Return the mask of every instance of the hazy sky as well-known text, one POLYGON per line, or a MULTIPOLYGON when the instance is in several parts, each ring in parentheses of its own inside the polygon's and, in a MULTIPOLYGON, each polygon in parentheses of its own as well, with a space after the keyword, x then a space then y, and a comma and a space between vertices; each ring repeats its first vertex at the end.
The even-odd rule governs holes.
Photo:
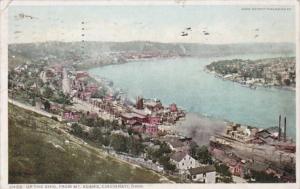
MULTIPOLYGON (((294 8, 286 7, 286 10, 272 10, 268 9, 246 10, 242 8, 254 8, 249 6, 230 6, 226 5, 212 6, 201 5, 185 6, 159 5, 161 6, 50 6, 11 6, 9 9, 9 43, 37 42, 46 41, 79 41, 83 40, 90 41, 124 41, 141 40, 165 42, 186 42, 219 44, 230 43, 261 42, 295 42, 295 12, 294 8), (192 31, 190 31, 188 36, 182 37, 181 33, 187 27, 191 27, 192 31), (21 14, 29 15, 36 18, 27 17, 23 18, 21 14), (204 35, 203 31, 209 32, 209 35, 204 35)), ((267 8, 263 6, 258 6, 261 8, 267 8)))

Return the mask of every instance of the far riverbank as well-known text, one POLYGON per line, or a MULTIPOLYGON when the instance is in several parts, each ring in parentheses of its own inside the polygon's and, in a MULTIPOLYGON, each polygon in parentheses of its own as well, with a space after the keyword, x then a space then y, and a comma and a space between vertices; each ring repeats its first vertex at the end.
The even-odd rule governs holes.
POLYGON ((241 86, 246 87, 251 89, 262 88, 272 88, 280 90, 284 90, 296 92, 296 88, 295 87, 285 86, 274 86, 276 85, 272 86, 268 85, 269 86, 265 86, 261 84, 255 83, 252 85, 242 84, 241 82, 237 81, 235 81, 220 74, 215 73, 217 72, 211 71, 205 67, 204 69, 203 67, 203 71, 212 75, 215 77, 225 81, 229 81, 240 84, 241 86))
POLYGON ((191 112, 221 120, 225 119, 245 125, 249 125, 260 128, 267 128, 277 125, 279 115, 287 116, 287 131, 289 136, 295 137, 295 129, 296 119, 295 94, 293 91, 281 90, 273 88, 259 88, 252 90, 233 82, 226 82, 210 74, 203 71, 204 66, 211 62, 222 59, 229 59, 238 58, 245 59, 249 58, 254 59, 273 57, 278 57, 275 55, 243 55, 245 56, 234 57, 204 58, 182 58, 151 61, 147 61, 147 65, 142 62, 132 62, 128 64, 112 65, 88 70, 91 76, 96 77, 104 78, 109 81, 113 81, 113 88, 121 89, 125 92, 127 97, 134 100, 136 96, 142 96, 145 98, 155 98, 159 99, 165 104, 170 104, 175 103, 187 112, 191 112))

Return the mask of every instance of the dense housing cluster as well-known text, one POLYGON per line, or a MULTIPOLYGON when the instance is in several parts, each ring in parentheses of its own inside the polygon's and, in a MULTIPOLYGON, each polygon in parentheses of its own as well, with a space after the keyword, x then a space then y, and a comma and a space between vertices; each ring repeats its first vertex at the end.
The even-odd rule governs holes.
POLYGON ((296 62, 295 57, 287 57, 283 58, 281 57, 279 58, 274 58, 255 60, 244 60, 238 59, 228 60, 224 60, 213 62, 205 67, 209 70, 209 71, 215 73, 218 77, 240 83, 240 84, 255 88, 255 86, 263 86, 267 87, 272 86, 289 86, 294 88, 296 84, 296 62))

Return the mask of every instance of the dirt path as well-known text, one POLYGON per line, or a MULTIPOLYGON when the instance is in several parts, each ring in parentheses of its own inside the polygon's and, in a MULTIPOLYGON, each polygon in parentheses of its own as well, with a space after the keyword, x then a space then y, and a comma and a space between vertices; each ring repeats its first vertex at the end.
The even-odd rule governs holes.
POLYGON ((27 105, 11 99, 8 99, 8 102, 21 108, 37 113, 50 118, 53 117, 53 116, 59 118, 57 119, 61 121, 62 120, 61 116, 53 114, 50 113, 37 108, 32 106, 27 105))

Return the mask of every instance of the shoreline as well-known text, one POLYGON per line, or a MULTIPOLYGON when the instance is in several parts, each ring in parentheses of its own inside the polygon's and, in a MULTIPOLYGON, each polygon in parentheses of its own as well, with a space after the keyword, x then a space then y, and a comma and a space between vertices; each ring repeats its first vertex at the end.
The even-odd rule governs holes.
POLYGON ((286 91, 291 91, 296 92, 296 87, 282 86, 278 86, 274 85, 266 86, 255 83, 252 85, 246 84, 242 84, 238 81, 234 81, 230 79, 224 77, 224 75, 219 74, 206 68, 207 64, 203 69, 203 71, 216 77, 224 81, 229 81, 233 83, 236 83, 242 86, 243 87, 247 87, 247 88, 255 90, 257 88, 268 89, 274 89, 286 91), (256 88, 252 88, 253 87, 254 87, 256 88))
MULTIPOLYGON (((236 122, 223 118, 216 117, 197 112, 193 112, 185 111, 186 115, 191 114, 196 114, 198 118, 210 120, 212 122, 222 122, 226 124, 231 123, 239 123, 243 125, 247 125, 249 124, 238 122, 236 122)), ((87 70, 76 70, 79 71, 84 71, 88 72, 89 76, 95 80, 98 84, 100 83, 104 84, 104 86, 109 88, 113 90, 113 91, 117 91, 119 90, 126 94, 128 93, 124 92, 122 88, 117 88, 112 84, 111 86, 106 83, 107 82, 114 82, 104 77, 99 76, 91 73, 87 71, 95 68, 91 68, 87 70)), ((274 86, 269 87, 259 86, 255 86, 261 89, 274 89, 284 91, 294 91, 295 93, 296 88, 290 88, 274 86)), ((144 59, 140 60, 137 60, 124 63, 120 63, 122 64, 133 63, 141 61, 142 62, 153 61, 153 59, 144 59)), ((180 121, 173 126, 172 131, 174 131, 178 133, 178 130, 176 129, 181 123, 185 121, 185 120, 180 121)), ((209 74, 216 75, 210 71, 204 65, 204 71, 209 74)), ((226 81, 230 81, 234 83, 241 84, 237 82, 222 78, 222 80, 226 81)), ((257 126, 253 125, 253 127, 264 129, 267 129, 265 127, 257 126)), ((117 64, 109 64, 100 66, 101 67, 115 65, 119 65, 117 64)), ((252 89, 250 87, 246 86, 244 86, 250 89, 252 89)), ((180 58, 178 57, 173 57, 172 59, 176 58, 180 58)), ((153 98, 155 97, 151 97, 149 98, 153 98)), ((290 137, 294 138, 293 136, 290 137)))
MULTIPOLYGON (((77 71, 88 71, 92 69, 105 67, 108 66, 120 65, 133 63, 138 62, 144 63, 150 61, 161 60, 172 59, 183 58, 187 58, 192 57, 187 55, 188 56, 182 56, 166 57, 162 57, 148 58, 136 59, 128 60, 124 62, 116 63, 100 64, 95 64, 89 65, 85 68, 86 67, 80 67, 74 66, 77 71)), ((197 58, 196 56, 195 58, 197 58)))
MULTIPOLYGON (((196 119, 198 123, 198 129, 203 131, 203 129, 205 126, 212 130, 215 130, 212 132, 206 132, 205 128, 204 131, 205 132, 211 136, 213 136, 218 133, 223 131, 223 130, 227 124, 232 123, 236 123, 253 127, 260 129, 266 129, 269 127, 265 127, 254 125, 249 125, 245 123, 232 121, 225 118, 215 117, 211 115, 207 115, 202 113, 185 111, 186 115, 184 119, 180 120, 179 120, 173 125, 168 126, 168 129, 173 133, 179 135, 184 135, 189 136, 194 134, 190 132, 189 127, 187 130, 186 126, 188 122, 192 122, 189 119, 191 116, 194 121, 196 119), (223 124, 225 125, 221 126, 219 126, 223 124)), ((107 87, 113 90, 116 90, 115 86, 109 86, 105 83, 106 81, 111 82, 105 78, 98 77, 89 73, 89 76, 99 83, 102 83, 107 87)), ((196 128, 194 125, 191 125, 191 130, 196 128)), ((203 137, 205 138, 207 136, 204 136, 200 133, 199 134, 203 137)), ((202 140, 205 144, 206 143, 206 139, 202 140)), ((122 87, 121 89, 116 89, 118 90, 122 91, 122 87)), ((294 139, 294 138, 295 137, 291 136, 290 137, 294 139)), ((199 133, 196 130, 195 133, 199 133)), ((261 87, 265 90, 266 88, 261 87)), ((160 125, 163 126, 167 126, 165 125, 160 125)), ((196 138, 200 138, 198 137, 196 136, 196 138)))

